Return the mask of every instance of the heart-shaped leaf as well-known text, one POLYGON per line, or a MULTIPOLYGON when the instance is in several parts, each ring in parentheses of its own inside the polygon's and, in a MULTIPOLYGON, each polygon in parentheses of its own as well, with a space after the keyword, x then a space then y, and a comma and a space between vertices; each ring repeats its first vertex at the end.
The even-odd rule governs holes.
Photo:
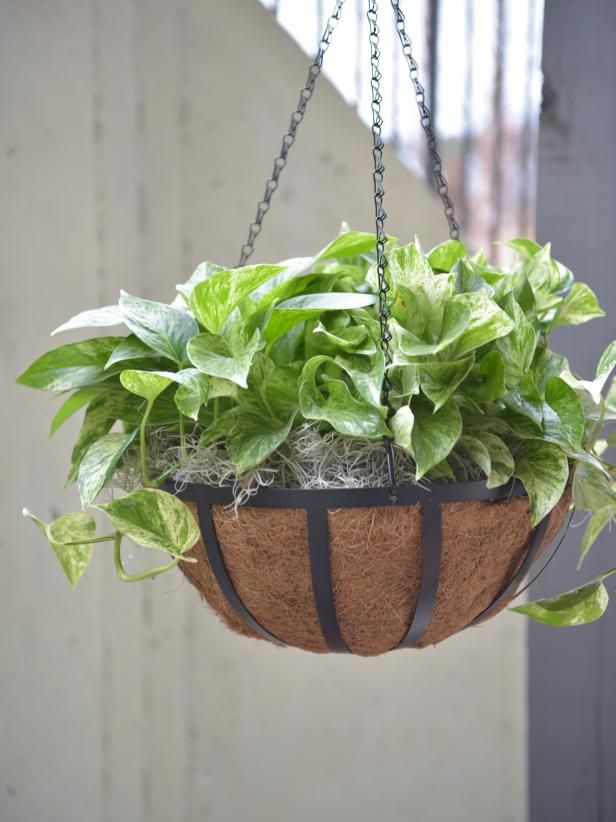
POLYGON ((602 616, 609 602, 609 596, 602 577, 585 585, 551 599, 542 599, 521 605, 511 609, 527 616, 534 620, 553 627, 577 626, 587 624, 596 620, 602 616))
POLYGON ((257 329, 249 341, 241 339, 226 339, 220 336, 206 332, 195 337, 188 345, 188 356, 192 364, 202 373, 215 377, 219 377, 234 383, 243 388, 247 388, 247 377, 254 357, 261 344, 260 333, 257 329))
POLYGON ((218 271, 197 284, 190 295, 190 307, 198 321, 212 334, 218 334, 226 320, 236 306, 263 284, 284 270, 284 266, 274 265, 256 265, 235 269, 218 271))
POLYGON ((456 447, 467 457, 476 463, 486 475, 486 483, 488 488, 498 487, 506 483, 512 476, 514 469, 514 459, 508 447, 498 436, 488 432, 483 432, 480 439, 476 437, 465 435, 461 436, 456 447))
POLYGON ((134 370, 125 370, 120 375, 120 381, 123 387, 128 391, 147 400, 148 402, 152 402, 171 384, 173 375, 160 372, 155 373, 146 371, 134 370))
POLYGON ((110 433, 103 436, 90 446, 80 464, 77 482, 83 508, 89 506, 96 498, 105 485, 122 456, 135 437, 137 429, 130 433, 110 433))
POLYGON ((421 479, 428 471, 446 459, 458 440, 462 432, 462 421, 457 404, 452 399, 435 412, 433 404, 422 396, 418 396, 411 401, 411 408, 415 418, 411 434, 413 450, 417 468, 417 480, 421 479))
POLYGON ((51 350, 43 355, 33 363, 15 380, 20 384, 33 388, 50 391, 66 391, 88 386, 106 380, 110 375, 103 370, 112 351, 124 339, 120 337, 101 337, 74 343, 70 343, 51 350))
POLYGON ((87 542, 95 537, 96 525, 94 518, 85 512, 79 512, 63 515, 49 524, 45 523, 26 509, 23 509, 23 515, 32 519, 49 543, 71 585, 75 587, 79 579, 86 569, 90 561, 92 553, 92 545, 87 542))
POLYGON ((285 441, 288 436, 297 413, 297 408, 294 408, 285 422, 281 423, 257 410, 245 409, 240 409, 236 418, 236 423, 229 433, 226 442, 228 452, 238 472, 242 473, 260 464, 268 457, 285 441))
POLYGON ((175 556, 181 555, 192 548, 199 538, 200 534, 194 518, 183 502, 171 494, 160 490, 143 488, 111 502, 92 506, 104 512, 115 528, 126 537, 140 545, 165 551, 175 556))
POLYGON ((574 283, 566 298, 560 305, 556 313, 552 323, 554 326, 563 325, 579 325, 597 317, 601 317, 605 316, 605 312, 601 308, 597 298, 593 291, 584 283, 574 283))
POLYGON ((125 324, 136 336, 150 348, 162 356, 173 360, 181 365, 186 359, 186 348, 188 341, 198 334, 199 330, 194 318, 184 311, 172 306, 131 296, 125 292, 121 292, 120 307, 125 324))
POLYGON ((520 451, 516 457, 514 474, 522 481, 530 499, 532 524, 536 525, 551 511, 561 498, 567 483, 569 475, 569 468, 567 458, 558 446, 547 442, 523 440, 520 445, 520 451))

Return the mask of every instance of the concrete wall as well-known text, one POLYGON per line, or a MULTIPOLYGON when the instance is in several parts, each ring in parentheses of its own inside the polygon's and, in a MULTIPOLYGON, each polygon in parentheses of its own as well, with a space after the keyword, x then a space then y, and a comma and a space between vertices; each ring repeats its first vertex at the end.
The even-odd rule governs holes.
MULTIPOLYGON (((0 593, 0 818, 5 822, 138 822, 144 820, 280 821, 398 822, 402 819, 467 822, 525 820, 524 622, 510 614, 422 653, 400 652, 381 659, 325 658, 263 646, 225 632, 179 575, 129 587, 116 580, 107 546, 101 546, 78 590, 72 592, 38 533, 18 515, 24 503, 47 519, 76 505, 74 492, 61 493, 74 425, 49 442, 45 432, 53 410, 43 397, 12 384, 13 377, 49 344, 48 331, 78 310, 115 300, 120 286, 146 297, 167 298, 203 257, 233 264, 306 70, 305 60, 257 2, 198 0, 1 0, 0 5, 0 159, 2 426, 4 432, 0 593)), ((341 218, 360 228, 372 227, 370 135, 324 81, 311 106, 258 249, 258 259, 278 259, 319 248, 336 233, 341 218)), ((391 232, 407 238, 417 231, 428 246, 444 236, 444 220, 428 193, 388 154, 387 206, 391 232)))

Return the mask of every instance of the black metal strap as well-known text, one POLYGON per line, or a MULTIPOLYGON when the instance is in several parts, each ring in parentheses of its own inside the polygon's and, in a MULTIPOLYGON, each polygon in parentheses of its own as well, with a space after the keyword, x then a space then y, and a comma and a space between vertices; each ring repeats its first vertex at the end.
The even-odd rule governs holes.
POLYGON ((315 605, 322 633, 330 652, 350 653, 342 637, 337 617, 332 587, 329 544, 328 518, 328 511, 324 508, 313 508, 307 510, 308 535, 312 583, 315 605))
POLYGON ((524 560, 503 592, 499 594, 493 602, 476 616, 466 627, 476 625, 479 621, 488 617, 508 602, 515 593, 534 561, 542 545, 549 524, 550 514, 539 523, 532 534, 524 560))
POLYGON ((441 506, 438 502, 429 500, 422 504, 422 559, 420 585, 416 607, 408 631, 397 648, 412 647, 420 639, 427 627, 432 617, 438 589, 441 559, 442 525, 441 506))
POLYGON ((241 619, 258 634, 276 644, 281 645, 285 644, 261 625, 248 610, 237 593, 225 565, 220 549, 212 515, 211 505, 200 501, 198 505, 198 514, 203 542, 208 561, 220 588, 227 601, 241 619))

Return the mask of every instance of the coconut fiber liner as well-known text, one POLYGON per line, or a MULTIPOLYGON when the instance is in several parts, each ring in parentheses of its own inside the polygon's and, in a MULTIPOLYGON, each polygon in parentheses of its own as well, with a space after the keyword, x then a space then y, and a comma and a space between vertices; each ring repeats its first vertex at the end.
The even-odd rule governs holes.
MULTIPOLYGON (((341 633, 350 653, 367 656, 378 655, 396 647, 408 629, 417 601, 421 573, 422 527, 421 505, 328 510, 329 543, 333 594, 341 633)), ((241 601, 260 624, 286 644, 317 653, 329 652, 322 635, 313 598, 305 509, 258 508, 247 505, 234 510, 214 505, 213 518, 224 562, 241 601)), ((504 590, 524 559, 532 534, 528 497, 514 497, 499 501, 472 501, 443 503, 441 567, 434 612, 426 630, 414 647, 420 648, 437 643, 464 628, 504 590)), ((198 563, 179 563, 184 574, 229 628, 242 635, 263 639, 239 618, 220 590, 200 541, 189 553, 198 563)), ((542 551, 561 528, 571 499, 567 493, 551 513, 542 551)), ((189 509, 197 517, 197 505, 187 501, 189 509)))

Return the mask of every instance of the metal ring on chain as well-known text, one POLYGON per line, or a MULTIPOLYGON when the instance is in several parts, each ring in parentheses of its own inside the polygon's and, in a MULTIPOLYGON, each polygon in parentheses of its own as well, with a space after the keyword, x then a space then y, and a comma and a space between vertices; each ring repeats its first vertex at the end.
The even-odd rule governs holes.
POLYGON ((399 5, 399 0, 391 0, 391 5, 394 12, 396 28, 406 62, 408 66, 410 78, 413 84, 419 112, 421 126, 426 136, 432 171, 437 191, 442 202, 449 229, 449 235, 451 239, 458 239, 460 235, 460 227, 455 217, 454 205, 449 195, 448 184, 442 170, 442 161, 437 148, 437 141, 432 125, 432 116, 430 110, 425 101, 425 90, 418 78, 419 67, 412 53, 412 44, 405 27, 405 17, 399 5))
POLYGON ((283 136, 280 152, 275 159, 272 173, 266 182, 264 194, 257 207, 257 211, 253 221, 250 225, 247 238, 241 249, 238 267, 244 266, 253 252, 256 238, 262 230, 262 223, 265 216, 270 207, 272 197, 279 184, 280 174, 286 165, 289 151, 295 140, 298 127, 302 121, 305 114, 308 102, 313 94, 317 78, 321 72, 324 55, 330 45, 333 32, 340 19, 341 13, 345 0, 336 0, 333 11, 328 20, 324 30, 316 57, 310 66, 305 86, 301 90, 297 106, 292 113, 288 130, 283 136))

